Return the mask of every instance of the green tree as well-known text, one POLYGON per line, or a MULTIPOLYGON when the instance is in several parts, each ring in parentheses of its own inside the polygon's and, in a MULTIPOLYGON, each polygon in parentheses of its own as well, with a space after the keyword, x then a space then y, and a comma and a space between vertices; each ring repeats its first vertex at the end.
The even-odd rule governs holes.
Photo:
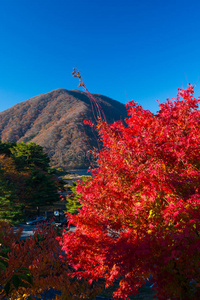
MULTIPOLYGON (((76 187, 76 182, 73 181, 73 185, 70 187, 71 193, 66 199, 67 201, 66 206, 67 212, 69 212, 73 214, 77 214, 79 210, 82 206, 82 205, 79 201, 80 198, 81 200, 81 195, 79 194, 77 194, 76 187)), ((86 182, 87 181, 87 177, 83 176, 82 177, 82 182, 86 182)))
POLYGON ((45 153, 44 152, 42 147, 41 146, 34 143, 27 143, 29 144, 22 143, 18 143, 14 145, 13 145, 10 149, 12 156, 16 162, 17 165, 19 170, 26 169, 30 169, 39 168, 42 170, 47 172, 50 169, 49 164, 50 160, 47 154, 45 153))
POLYGON ((1 178, 2 182, 1 187, 1 200, 2 208, 1 217, 5 219, 13 220, 17 218, 20 219, 23 215, 22 208, 29 209, 37 209, 39 215, 39 209, 41 206, 50 205, 59 200, 60 194, 59 196, 58 190, 63 190, 63 183, 57 177, 52 174, 49 164, 49 158, 43 151, 42 147, 33 143, 28 144, 22 143, 4 143, 0 142, 0 162, 1 178), (11 189, 12 193, 9 192, 11 189))
POLYGON ((52 205, 54 202, 59 201, 60 197, 58 190, 60 184, 58 181, 58 186, 53 176, 39 169, 32 169, 25 183, 26 189, 26 204, 30 207, 35 208, 48 205, 52 205))
POLYGON ((17 198, 16 195, 16 190, 15 186, 6 179, 5 171, 1 168, 0 169, 0 208, 1 206, 0 213, 0 219, 8 220, 14 222, 23 218, 22 207, 23 205, 19 203, 17 198))
POLYGON ((0 139, 0 154, 7 154, 5 155, 10 156, 11 154, 11 150, 9 149, 13 147, 17 144, 15 143, 8 142, 2 143, 2 142, 0 139))
POLYGON ((79 208, 80 209, 82 206, 78 200, 79 196, 78 194, 77 196, 76 188, 76 184, 74 181, 73 184, 70 188, 70 189, 72 193, 72 194, 67 197, 66 199, 67 201, 66 206, 67 212, 69 212, 73 214, 77 214, 79 208))

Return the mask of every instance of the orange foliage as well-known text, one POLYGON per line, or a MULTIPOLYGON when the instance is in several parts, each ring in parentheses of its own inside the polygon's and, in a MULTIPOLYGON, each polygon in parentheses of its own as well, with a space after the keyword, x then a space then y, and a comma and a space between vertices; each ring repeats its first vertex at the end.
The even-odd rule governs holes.
POLYGON ((33 236, 24 240, 20 239, 22 229, 19 229, 16 234, 7 222, 3 221, 0 221, 0 278, 1 285, 0 292, 0 299, 5 299, 7 293, 11 300, 22 299, 27 299, 30 295, 40 297, 42 292, 47 291, 51 288, 61 292, 61 295, 58 295, 56 299, 85 299, 93 294, 98 294, 98 289, 89 287, 86 281, 79 281, 70 277, 71 270, 70 272, 66 258, 66 257, 62 255, 61 248, 56 238, 57 236, 57 229, 53 226, 43 225, 35 230, 33 236), (5 270, 1 268, 1 262, 4 260, 7 266, 5 270), (7 255, 2 258, 2 255, 7 248, 7 255))

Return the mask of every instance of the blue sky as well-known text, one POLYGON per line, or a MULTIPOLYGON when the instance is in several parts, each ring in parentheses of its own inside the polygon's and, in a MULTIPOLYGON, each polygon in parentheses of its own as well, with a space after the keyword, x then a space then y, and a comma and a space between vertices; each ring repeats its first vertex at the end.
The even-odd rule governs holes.
POLYGON ((186 88, 188 83, 196 84, 196 97, 200 95, 200 1, 192 1, 130 0, 18 0, 0 0, 0 112, 17 103, 28 99, 39 94, 48 92, 57 88, 76 89, 79 83, 71 74, 73 67, 77 68, 81 73, 85 83, 90 92, 106 95, 123 103, 133 99, 150 111, 154 112, 158 110, 156 99, 162 102, 175 96, 179 87, 186 88))

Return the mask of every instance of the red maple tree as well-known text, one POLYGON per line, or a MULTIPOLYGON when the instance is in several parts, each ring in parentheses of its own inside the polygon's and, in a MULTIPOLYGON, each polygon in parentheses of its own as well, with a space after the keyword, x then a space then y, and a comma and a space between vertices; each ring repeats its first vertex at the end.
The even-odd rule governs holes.
POLYGON ((200 112, 198 108, 200 99, 195 99, 193 86, 189 85, 187 89, 179 89, 176 99, 172 100, 167 99, 166 103, 159 105, 160 109, 156 115, 144 109, 133 101, 127 104, 128 116, 125 126, 121 121, 109 125, 100 118, 97 128, 103 143, 103 148, 98 154, 98 167, 92 170, 92 178, 83 183, 78 183, 77 190, 82 208, 77 215, 71 216, 71 222, 76 225, 76 232, 65 232, 60 241, 74 270, 76 276, 82 278, 89 278, 91 282, 102 278, 106 278, 106 286, 112 285, 115 279, 120 279, 119 289, 113 294, 114 299, 126 299, 130 295, 138 292, 138 288, 145 283, 147 279, 151 277, 159 299, 200 299, 200 148, 200 112))

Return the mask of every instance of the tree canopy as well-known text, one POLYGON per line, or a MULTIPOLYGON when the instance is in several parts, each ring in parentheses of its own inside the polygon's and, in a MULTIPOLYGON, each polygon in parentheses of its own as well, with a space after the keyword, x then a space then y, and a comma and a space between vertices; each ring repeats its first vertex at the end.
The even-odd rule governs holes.
POLYGON ((17 143, 13 145, 10 149, 12 156, 15 160, 19 169, 31 169, 38 168, 44 171, 48 171, 49 169, 49 164, 50 160, 47 154, 45 153, 44 152, 42 147, 41 146, 34 143, 33 142, 26 144, 22 142, 23 143, 17 143))
POLYGON ((95 281, 102 277, 106 278, 106 286, 112 285, 115 279, 120 279, 119 289, 112 295, 116 299, 125 299, 130 295, 138 292, 138 288, 145 283, 147 279, 151 277, 159 299, 200 299, 200 293, 200 201, 200 112, 198 108, 200 100, 193 97, 194 90, 191 84, 187 89, 178 91, 176 99, 172 100, 167 99, 166 103, 160 104, 160 109, 155 115, 132 101, 127 104, 128 116, 125 126, 121 121, 108 126, 100 117, 97 128, 103 143, 103 149, 97 154, 98 160, 98 167, 92 171, 93 177, 85 182, 77 184, 78 199, 82 207, 78 214, 69 216, 78 229, 74 232, 65 232, 60 241, 77 276, 95 281))
POLYGON ((11 228, 8 222, 0 220, 0 295, 0 299, 9 299, 13 300, 20 299, 53 299, 47 296, 49 289, 53 289, 58 293, 55 293, 56 299, 74 300, 81 299, 93 299, 99 293, 100 285, 93 286, 93 288, 88 284, 87 280, 79 280, 71 276, 72 271, 70 269, 66 259, 65 260, 61 248, 57 239, 57 229, 53 226, 47 227, 47 225, 43 225, 39 228, 35 229, 34 234, 28 239, 24 240, 20 239, 22 228, 15 234, 12 227, 11 228))
POLYGON ((1 207, 0 218, 7 219, 13 221, 22 221, 25 216, 23 212, 24 209, 31 209, 33 210, 40 206, 51 205, 55 202, 60 200, 60 195, 58 191, 63 188, 63 183, 53 175, 49 165, 49 158, 43 151, 42 147, 33 143, 28 144, 22 143, 4 143, 0 142, 0 180, 1 184, 0 189, 0 203, 1 207))

